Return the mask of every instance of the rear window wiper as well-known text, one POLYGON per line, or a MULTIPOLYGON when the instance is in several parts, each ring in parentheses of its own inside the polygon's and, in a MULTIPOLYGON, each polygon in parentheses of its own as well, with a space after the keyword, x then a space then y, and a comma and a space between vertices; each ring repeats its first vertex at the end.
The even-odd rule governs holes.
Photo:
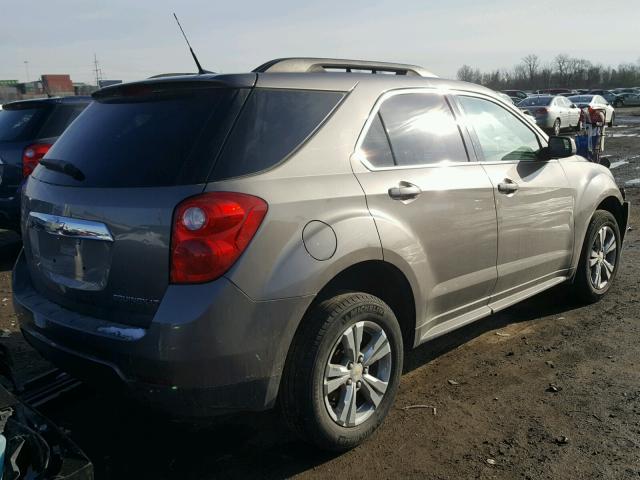
POLYGON ((70 176, 76 180, 81 181, 85 179, 85 176, 81 170, 77 167, 71 163, 62 160, 42 159, 39 164, 50 170, 59 172, 70 176))

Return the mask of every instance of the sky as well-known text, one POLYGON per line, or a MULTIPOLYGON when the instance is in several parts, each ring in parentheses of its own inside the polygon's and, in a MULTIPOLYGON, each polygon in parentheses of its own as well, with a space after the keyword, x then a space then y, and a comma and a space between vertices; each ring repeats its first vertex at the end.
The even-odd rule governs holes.
POLYGON ((74 81, 95 83, 93 59, 96 54, 104 79, 136 80, 160 73, 194 71, 195 67, 172 16, 176 12, 204 68, 225 73, 249 71, 269 59, 294 56, 349 58, 418 64, 443 77, 453 77, 463 63, 484 70, 513 67, 527 54, 535 53, 544 61, 550 61, 560 52, 608 65, 640 61, 640 46, 638 0, 617 0, 610 2, 587 0, 449 0, 367 1, 243 0, 239 1, 191 0, 46 0, 0 0, 0 79, 27 80, 27 64, 30 81, 45 73, 69 73, 74 81))

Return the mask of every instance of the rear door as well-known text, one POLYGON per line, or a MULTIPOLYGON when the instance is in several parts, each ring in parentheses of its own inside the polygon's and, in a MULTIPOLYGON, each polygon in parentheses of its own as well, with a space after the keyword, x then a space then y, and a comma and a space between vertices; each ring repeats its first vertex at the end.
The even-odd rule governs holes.
POLYGON ((466 122, 472 133, 473 142, 481 164, 489 176, 494 188, 498 222, 498 280, 491 300, 493 308, 499 308, 516 301, 518 296, 542 285, 555 282, 566 273, 570 265, 573 249, 573 194, 560 163, 556 160, 540 160, 537 156, 545 141, 521 118, 487 97, 468 94, 458 94, 457 99, 466 116, 466 122))
POLYGON ((430 329, 449 320, 470 321, 488 312, 487 302, 496 280, 496 218, 492 187, 488 177, 479 164, 469 162, 463 135, 446 97, 430 89, 392 91, 384 95, 378 102, 362 133, 352 161, 356 175, 364 190, 369 208, 376 222, 382 244, 384 257, 408 268, 418 281, 420 291, 415 293, 426 316, 418 320, 419 334, 423 338, 430 329))

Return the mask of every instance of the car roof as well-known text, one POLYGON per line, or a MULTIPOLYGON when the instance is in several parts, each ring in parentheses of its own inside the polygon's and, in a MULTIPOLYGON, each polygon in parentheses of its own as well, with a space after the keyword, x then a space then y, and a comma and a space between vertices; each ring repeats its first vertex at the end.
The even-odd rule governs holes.
POLYGON ((369 61, 317 58, 285 58, 268 61, 250 73, 220 74, 211 73, 195 74, 181 74, 175 75, 165 74, 139 81, 108 86, 92 94, 94 98, 106 97, 119 91, 136 86, 178 83, 202 86, 206 84, 221 87, 249 88, 253 87, 303 89, 341 91, 350 91, 359 84, 364 83, 377 85, 383 91, 392 89, 425 87, 451 89, 482 93, 496 97, 496 92, 479 85, 460 81, 439 78, 421 67, 412 65, 369 61), (337 72, 333 69, 343 69, 347 71, 337 72), (361 73, 369 69, 372 73, 361 73))

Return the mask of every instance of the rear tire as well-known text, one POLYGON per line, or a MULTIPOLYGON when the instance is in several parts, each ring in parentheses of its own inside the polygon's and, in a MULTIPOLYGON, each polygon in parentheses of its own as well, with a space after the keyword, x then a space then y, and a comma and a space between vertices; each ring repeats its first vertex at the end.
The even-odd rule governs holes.
POLYGON ((603 210, 597 210, 594 214, 586 233, 577 270, 575 276, 573 286, 574 294, 582 301, 586 303, 593 303, 599 301, 610 289, 618 269, 621 248, 620 233, 617 221, 610 212, 603 210))
POLYGON ((295 337, 285 365, 280 393, 280 407, 286 423, 303 439, 323 449, 335 451, 344 451, 355 447, 371 435, 383 421, 394 401, 402 372, 403 354, 402 334, 396 316, 381 299, 365 293, 349 293, 336 296, 317 305, 304 319, 295 337), (360 347, 355 348, 348 347, 359 343, 360 347), (354 402, 348 401, 355 394, 354 402))

